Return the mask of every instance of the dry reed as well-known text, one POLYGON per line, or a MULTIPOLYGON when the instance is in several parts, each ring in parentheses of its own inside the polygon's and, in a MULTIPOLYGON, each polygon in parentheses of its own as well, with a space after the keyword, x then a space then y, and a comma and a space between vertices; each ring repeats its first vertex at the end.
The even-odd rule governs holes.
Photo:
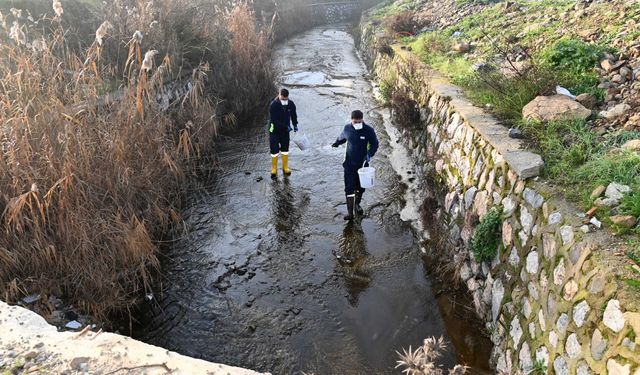
POLYGON ((249 109, 248 103, 262 101, 261 91, 243 87, 243 103, 222 108, 211 94, 223 87, 232 88, 220 75, 244 77, 238 84, 259 84, 270 88, 272 80, 268 58, 268 35, 255 30, 255 21, 249 8, 242 6, 230 11, 219 11, 215 18, 192 17, 194 2, 185 0, 117 1, 118 6, 98 31, 92 45, 80 52, 69 44, 62 22, 67 13, 63 3, 54 1, 50 10, 56 16, 47 18, 51 27, 42 33, 35 21, 22 16, 3 14, 0 26, 0 244, 0 298, 13 302, 26 293, 36 292, 61 296, 97 318, 105 318, 110 312, 127 311, 151 286, 154 272, 158 267, 158 248, 155 241, 179 219, 176 205, 181 199, 186 169, 201 161, 203 154, 209 153, 221 118, 231 118, 249 109), (163 111, 156 102, 166 93, 166 82, 176 78, 189 79, 189 91, 163 111), (201 53, 195 53, 178 34, 188 28, 192 33, 191 43, 201 43, 201 53), (213 54, 227 58, 227 64, 213 66, 207 57, 213 54), (216 32, 238 35, 230 44, 222 43, 216 32), (171 31, 172 21, 182 23, 184 28, 171 31))

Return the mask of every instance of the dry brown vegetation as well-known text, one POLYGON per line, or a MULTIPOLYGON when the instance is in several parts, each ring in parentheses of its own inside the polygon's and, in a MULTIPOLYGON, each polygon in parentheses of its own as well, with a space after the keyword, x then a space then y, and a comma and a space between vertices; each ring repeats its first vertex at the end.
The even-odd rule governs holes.
POLYGON ((26 12, 3 13, 0 26, 0 298, 10 302, 29 292, 60 295, 97 317, 130 308, 150 285, 153 273, 158 266, 156 239, 180 220, 177 211, 187 168, 204 160, 200 157, 209 152, 218 127, 252 109, 272 91, 273 77, 269 62, 269 31, 256 31, 253 14, 248 6, 226 7, 212 2, 183 0, 115 1, 109 13, 98 13, 107 17, 86 49, 69 43, 62 21, 67 10, 35 19, 26 12), (166 82, 177 78, 190 81, 190 91, 162 112, 156 102, 166 82))

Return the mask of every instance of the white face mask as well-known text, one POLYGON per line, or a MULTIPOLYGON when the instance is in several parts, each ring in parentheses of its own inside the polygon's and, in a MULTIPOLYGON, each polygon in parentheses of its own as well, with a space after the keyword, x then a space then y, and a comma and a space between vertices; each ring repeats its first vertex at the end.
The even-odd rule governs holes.
POLYGON ((363 127, 363 123, 354 123, 353 126, 355 130, 361 130, 363 127))
POLYGON ((288 105, 288 100, 280 100, 282 105, 284 106, 288 105))

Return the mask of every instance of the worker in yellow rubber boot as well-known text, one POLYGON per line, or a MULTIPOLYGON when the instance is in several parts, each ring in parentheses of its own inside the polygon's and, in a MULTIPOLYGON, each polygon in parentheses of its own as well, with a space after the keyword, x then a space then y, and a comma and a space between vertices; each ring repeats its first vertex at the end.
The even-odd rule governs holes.
POLYGON ((271 177, 275 178, 277 174, 278 156, 282 154, 282 170, 285 175, 290 175, 291 171, 288 165, 289 147, 290 139, 289 132, 293 129, 296 133, 298 130, 298 122, 297 118, 296 107, 293 101, 289 99, 289 91, 283 87, 279 92, 279 95, 269 104, 269 118, 268 127, 272 165, 271 172, 271 177))

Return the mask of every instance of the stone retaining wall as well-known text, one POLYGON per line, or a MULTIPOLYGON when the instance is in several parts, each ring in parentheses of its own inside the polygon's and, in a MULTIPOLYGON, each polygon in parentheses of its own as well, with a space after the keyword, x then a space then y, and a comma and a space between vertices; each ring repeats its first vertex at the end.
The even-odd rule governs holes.
MULTIPOLYGON (((420 123, 400 130, 412 149, 415 165, 425 173, 432 173, 445 193, 439 199, 441 205, 436 217, 446 226, 450 257, 473 297, 476 310, 485 320, 495 346, 491 362, 498 373, 605 374, 640 374, 640 318, 636 302, 619 290, 620 285, 601 256, 600 246, 609 237, 602 231, 586 234, 584 224, 563 202, 548 198, 548 189, 534 179, 543 166, 540 156, 523 150, 519 141, 507 137, 507 129, 463 98, 459 89, 426 68, 409 53, 396 47, 393 54, 384 54, 368 49, 378 81, 405 90, 420 110, 420 123), (503 217, 501 245, 493 262, 478 263, 468 247, 478 221, 493 207, 502 206, 503 217)), ((361 48, 371 47, 373 38, 364 27, 361 48)))

